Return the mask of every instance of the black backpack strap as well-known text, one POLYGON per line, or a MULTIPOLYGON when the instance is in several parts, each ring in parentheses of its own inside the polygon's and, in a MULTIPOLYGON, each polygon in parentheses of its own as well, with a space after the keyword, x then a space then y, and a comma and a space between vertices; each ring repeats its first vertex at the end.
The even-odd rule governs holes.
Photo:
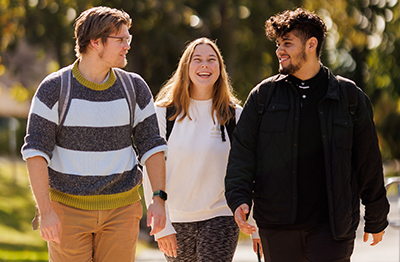
POLYGON ((260 85, 256 91, 257 93, 257 110, 259 118, 258 119, 258 124, 260 124, 261 120, 261 118, 269 104, 270 101, 276 85, 276 83, 273 79, 272 81, 264 84, 260 85))
POLYGON ((176 111, 176 108, 172 105, 167 107, 166 108, 166 140, 168 141, 170 135, 172 131, 176 118, 172 120, 170 120, 170 117, 174 115, 176 111))
POLYGON ((225 126, 224 125, 220 125, 220 129, 222 142, 226 142, 225 131, 225 126))
POLYGON ((357 108, 358 108, 358 89, 354 83, 349 81, 344 80, 341 76, 337 76, 337 80, 338 80, 341 91, 348 106, 348 109, 353 118, 355 117, 357 108))
MULTIPOLYGON (((225 125, 225 126, 227 130, 228 135, 231 145, 232 143, 232 135, 236 125, 236 108, 232 107, 230 107, 231 114, 232 116, 225 125)), ((222 140, 225 141, 226 141, 225 136, 223 125, 221 125, 221 132, 222 140)))

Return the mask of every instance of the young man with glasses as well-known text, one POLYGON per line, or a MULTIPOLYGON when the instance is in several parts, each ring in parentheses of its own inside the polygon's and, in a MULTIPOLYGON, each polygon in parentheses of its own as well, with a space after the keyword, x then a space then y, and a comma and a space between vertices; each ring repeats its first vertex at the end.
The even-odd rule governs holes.
POLYGON ((142 213, 138 188, 142 181, 142 175, 132 145, 132 139, 138 153, 138 160, 147 168, 154 193, 152 205, 148 209, 148 217, 147 224, 153 226, 151 234, 155 234, 165 227, 165 166, 164 155, 167 149, 165 140, 160 137, 151 93, 146 83, 139 75, 120 70, 127 65, 126 55, 129 50, 132 37, 129 33, 131 22, 129 15, 122 11, 105 7, 96 7, 85 11, 78 17, 75 24, 76 52, 78 59, 62 73, 56 72, 45 78, 40 85, 33 99, 28 121, 27 133, 22 150, 23 157, 26 161, 31 185, 40 216, 40 230, 42 238, 48 242, 50 261, 134 261, 136 245, 142 213), (69 99, 61 99, 63 85, 69 85, 69 99), (71 76, 67 83, 61 81, 66 71, 71 76), (60 110, 63 106, 67 107, 66 111, 60 110), (127 89, 134 90, 126 93, 127 89))

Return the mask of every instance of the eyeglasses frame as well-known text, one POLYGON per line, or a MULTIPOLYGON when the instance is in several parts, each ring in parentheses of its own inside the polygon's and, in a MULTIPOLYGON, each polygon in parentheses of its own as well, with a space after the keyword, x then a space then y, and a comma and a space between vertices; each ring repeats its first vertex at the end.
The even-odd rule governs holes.
POLYGON ((107 38, 110 38, 117 39, 121 40, 121 46, 124 47, 127 43, 130 47, 130 45, 132 41, 133 37, 132 35, 129 35, 129 37, 124 36, 124 37, 111 36, 107 36, 107 38))

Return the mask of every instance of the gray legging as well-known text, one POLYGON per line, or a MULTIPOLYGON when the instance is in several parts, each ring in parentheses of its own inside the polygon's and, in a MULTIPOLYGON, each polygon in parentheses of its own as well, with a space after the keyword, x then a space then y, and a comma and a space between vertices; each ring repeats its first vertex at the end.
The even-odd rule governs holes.
POLYGON ((167 261, 172 262, 224 262, 232 261, 233 256, 237 245, 239 233, 239 229, 234 220, 233 216, 226 216, 222 217, 217 217, 204 221, 184 223, 172 223, 177 233, 176 237, 178 243, 177 258, 174 258, 166 256, 167 261))

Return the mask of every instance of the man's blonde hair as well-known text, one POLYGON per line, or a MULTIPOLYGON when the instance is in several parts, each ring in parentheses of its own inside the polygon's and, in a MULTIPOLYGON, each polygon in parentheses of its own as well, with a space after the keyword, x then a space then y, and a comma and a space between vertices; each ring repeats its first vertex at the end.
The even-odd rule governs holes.
POLYGON ((76 43, 75 48, 76 56, 79 57, 86 52, 91 40, 100 38, 103 44, 107 41, 107 36, 120 31, 122 25, 126 25, 129 29, 131 26, 131 19, 129 15, 124 11, 112 8, 100 6, 101 7, 94 7, 83 12, 81 14, 76 20, 74 25, 75 27, 75 38, 76 43))

